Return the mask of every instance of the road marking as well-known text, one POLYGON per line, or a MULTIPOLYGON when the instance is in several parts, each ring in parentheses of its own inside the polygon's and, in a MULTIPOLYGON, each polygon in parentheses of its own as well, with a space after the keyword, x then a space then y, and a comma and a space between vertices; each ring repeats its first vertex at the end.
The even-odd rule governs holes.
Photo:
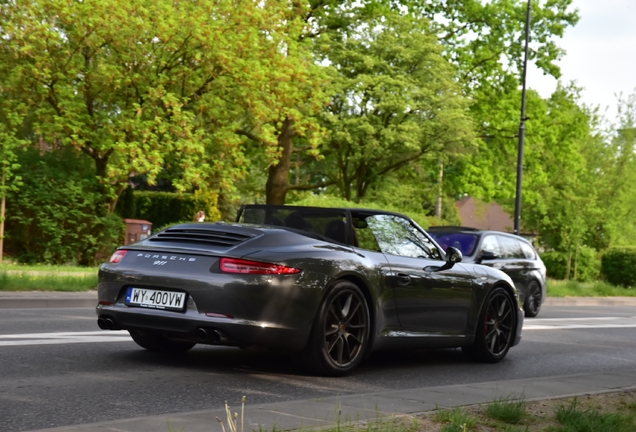
POLYGON ((0 346, 41 345, 59 344, 80 343, 117 342, 131 341, 128 331, 119 330, 121 331, 103 331, 81 332, 36 333, 28 334, 18 334, 0 335, 0 346))
MULTIPOLYGON (((86 343, 122 342, 131 342, 128 332, 123 330, 111 331, 105 331, 78 332, 37 333, 25 334, 14 334, 0 335, 0 346, 17 346, 86 343)), ((579 318, 559 318, 543 319, 539 318, 525 319, 523 331, 542 330, 591 329, 612 328, 636 328, 636 316, 632 317, 601 317, 579 318)))
POLYGON ((554 318, 550 319, 532 318, 524 320, 523 330, 552 330, 575 329, 589 329, 612 328, 636 328, 636 317, 589 317, 587 318, 554 318))

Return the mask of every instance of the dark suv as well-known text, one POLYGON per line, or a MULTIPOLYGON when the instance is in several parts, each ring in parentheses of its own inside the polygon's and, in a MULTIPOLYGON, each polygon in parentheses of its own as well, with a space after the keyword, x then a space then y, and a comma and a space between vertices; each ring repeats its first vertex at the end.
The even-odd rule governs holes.
POLYGON ((459 248, 464 256, 463 262, 472 262, 489 266, 503 271, 511 277, 519 291, 526 317, 534 317, 538 314, 542 304, 546 297, 546 267, 530 242, 523 238, 509 233, 476 229, 464 227, 439 226, 430 227, 427 231, 445 251, 448 246, 459 248))

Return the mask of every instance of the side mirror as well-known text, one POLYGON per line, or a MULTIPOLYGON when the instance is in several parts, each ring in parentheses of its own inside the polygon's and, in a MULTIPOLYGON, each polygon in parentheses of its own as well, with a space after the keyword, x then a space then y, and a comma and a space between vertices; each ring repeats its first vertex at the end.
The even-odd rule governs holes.
POLYGON ((456 248, 452 247, 448 247, 446 251, 446 260, 445 264, 439 267, 435 266, 428 266, 424 268, 425 271, 430 272, 438 272, 443 271, 449 269, 453 267, 455 263, 462 262, 463 256, 460 250, 456 248))
POLYGON ((482 251, 480 255, 480 259, 483 260, 490 260, 497 259, 498 257, 494 252, 490 251, 482 251))
POLYGON ((452 264, 461 262, 463 258, 462 252, 458 249, 454 247, 448 247, 446 251, 446 257, 447 263, 452 263, 452 264))

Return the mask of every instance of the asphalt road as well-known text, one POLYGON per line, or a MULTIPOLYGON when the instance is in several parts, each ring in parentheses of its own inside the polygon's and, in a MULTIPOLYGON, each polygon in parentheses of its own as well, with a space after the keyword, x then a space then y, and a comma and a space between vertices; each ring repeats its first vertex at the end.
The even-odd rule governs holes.
POLYGON ((299 374, 285 356, 271 352, 200 346, 182 356, 168 357, 150 353, 138 347, 122 332, 102 332, 96 327, 93 309, 7 309, 0 314, 0 431, 21 431, 167 413, 222 408, 225 401, 237 407, 243 395, 252 404, 423 387, 573 374, 631 370, 636 368, 636 307, 615 306, 544 306, 539 318, 527 320, 521 344, 512 349, 505 360, 495 365, 474 364, 465 359, 460 350, 414 351, 375 353, 351 376, 343 378, 316 377, 299 374))

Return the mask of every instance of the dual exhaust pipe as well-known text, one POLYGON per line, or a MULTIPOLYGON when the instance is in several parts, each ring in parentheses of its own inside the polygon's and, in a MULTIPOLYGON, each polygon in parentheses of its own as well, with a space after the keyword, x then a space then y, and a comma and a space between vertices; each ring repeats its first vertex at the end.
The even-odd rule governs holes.
POLYGON ((227 343, 227 338, 224 333, 218 330, 206 329, 201 327, 196 330, 196 334, 198 338, 204 342, 212 343, 216 344, 221 343, 227 343))

